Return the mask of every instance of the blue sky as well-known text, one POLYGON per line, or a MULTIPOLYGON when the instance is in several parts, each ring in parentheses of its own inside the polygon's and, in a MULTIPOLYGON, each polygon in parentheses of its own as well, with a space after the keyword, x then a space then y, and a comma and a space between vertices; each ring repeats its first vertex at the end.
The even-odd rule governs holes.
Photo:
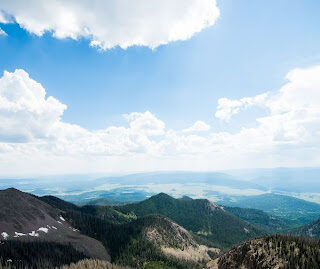
POLYGON ((250 1, 222 0, 216 2, 221 15, 212 26, 203 29, 189 39, 172 42, 154 49, 144 46, 132 46, 126 49, 118 47, 104 50, 89 46, 90 40, 84 37, 74 40, 70 38, 55 38, 50 31, 41 36, 24 29, 17 22, 0 24, 1 29, 8 34, 0 36, 0 72, 22 69, 27 72, 32 79, 40 83, 46 91, 48 96, 52 96, 68 107, 61 115, 62 122, 78 125, 87 130, 101 130, 111 126, 127 126, 128 122, 122 115, 132 113, 149 111, 157 118, 165 123, 166 129, 179 130, 189 127, 196 121, 202 121, 210 125, 213 132, 227 132, 234 134, 243 128, 255 128, 258 124, 256 119, 268 115, 270 107, 254 106, 235 114, 228 122, 215 117, 219 98, 238 100, 244 97, 251 97, 268 92, 275 93, 287 83, 286 74, 296 68, 308 68, 320 64, 320 2, 316 0, 305 1, 299 0, 282 0, 250 1))

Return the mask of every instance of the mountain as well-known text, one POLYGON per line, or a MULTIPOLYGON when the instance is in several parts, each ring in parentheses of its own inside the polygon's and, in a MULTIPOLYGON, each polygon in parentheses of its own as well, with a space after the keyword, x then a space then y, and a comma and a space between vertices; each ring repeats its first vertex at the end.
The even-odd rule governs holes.
POLYGON ((314 193, 314 190, 320 189, 320 167, 307 167, 291 168, 282 167, 278 168, 251 169, 237 170, 233 170, 225 171, 225 173, 237 178, 245 179, 252 184, 258 184, 264 188, 274 191, 281 191, 297 193, 314 193))
POLYGON ((305 225, 289 230, 290 233, 296 235, 305 236, 310 237, 316 239, 320 239, 320 217, 305 225))
POLYGON ((144 264, 148 264, 151 266, 174 266, 174 268, 196 268, 205 261, 208 261, 219 252, 219 249, 207 246, 203 244, 204 240, 200 241, 185 229, 164 216, 154 215, 148 215, 137 218, 136 215, 123 213, 110 206, 86 206, 80 207, 52 196, 47 196, 37 198, 64 211, 65 217, 72 225, 83 233, 100 241, 107 247, 111 255, 112 262, 119 264, 128 265, 135 267, 144 264))
POLYGON ((245 208, 253 208, 262 210, 268 213, 279 217, 288 221, 289 224, 293 226, 297 226, 305 224, 311 221, 320 216, 320 204, 315 203, 292 197, 283 195, 269 193, 255 196, 250 196, 240 197, 231 201, 223 201, 222 204, 229 206, 245 208))
POLYGON ((110 184, 117 183, 115 184, 130 185, 139 185, 156 184, 189 183, 197 183, 195 184, 204 183, 210 185, 227 186, 231 188, 246 189, 264 189, 264 188, 254 183, 247 181, 243 180, 239 180, 239 178, 229 175, 225 173, 217 172, 201 172, 179 171, 174 172, 158 172, 140 173, 114 177, 106 177, 95 180, 96 185, 109 183, 110 184))
MULTIPOLYGON (((120 259, 131 257, 133 253, 140 257, 148 254, 151 250, 154 252, 149 259, 143 262, 153 261, 152 260, 166 261, 168 265, 174 265, 175 261, 171 259, 173 258, 185 264, 186 267, 194 268, 199 264, 211 260, 211 255, 217 254, 220 250, 216 248, 210 248, 204 245, 200 245, 189 232, 179 225, 165 217, 157 215, 147 215, 149 216, 142 217, 126 225, 118 228, 121 230, 125 227, 126 232, 121 234, 132 234, 128 239, 129 241, 124 240, 126 248, 121 247, 122 251, 120 259), (138 245, 147 247, 139 247, 138 245), (138 249, 140 252, 136 253, 138 249), (161 257, 159 260, 157 256, 161 257), (161 256, 165 256, 162 259, 161 256)), ((135 263, 128 264, 134 267, 135 263)), ((133 257, 134 261, 138 258, 133 257)))
POLYGON ((33 242, 37 241, 52 242, 60 244, 70 244, 76 249, 84 253, 85 257, 89 257, 109 260, 110 258, 106 250, 100 242, 82 234, 63 218, 62 211, 38 199, 34 196, 12 188, 0 191, 0 232, 1 230, 0 238, 6 240, 16 240, 26 242, 33 242))
POLYGON ((249 222, 250 223, 261 230, 266 232, 267 233, 280 233, 290 228, 289 224, 284 220, 276 216, 268 214, 261 210, 249 208, 245 208, 233 207, 224 206, 224 209, 234 215, 245 221, 249 222))
POLYGON ((294 268, 320 268, 320 246, 319 242, 309 240, 305 238, 282 235, 277 235, 273 236, 268 236, 248 241, 233 247, 215 260, 208 263, 206 268, 217 269, 236 269, 240 268, 247 269, 254 269, 259 268, 263 269, 274 268, 285 268, 289 269, 294 268))
POLYGON ((102 242, 104 246, 107 246, 111 256, 111 262, 118 264, 141 268, 144 264, 155 263, 160 263, 166 266, 172 266, 175 268, 197 268, 201 265, 203 261, 207 261, 220 250, 215 248, 211 248, 200 243, 188 232, 177 224, 168 219, 163 216, 154 215, 150 215, 138 218, 128 223, 118 224, 87 214, 77 211, 66 211, 66 219, 70 221, 72 225, 85 234, 102 242))
POLYGON ((253 226, 224 210, 224 208, 205 199, 176 199, 163 193, 161 193, 141 202, 113 207, 117 210, 125 214, 134 214, 138 217, 154 214, 159 214, 169 218, 193 233, 214 243, 218 246, 224 248, 240 242, 242 241, 262 234, 262 232, 253 226))

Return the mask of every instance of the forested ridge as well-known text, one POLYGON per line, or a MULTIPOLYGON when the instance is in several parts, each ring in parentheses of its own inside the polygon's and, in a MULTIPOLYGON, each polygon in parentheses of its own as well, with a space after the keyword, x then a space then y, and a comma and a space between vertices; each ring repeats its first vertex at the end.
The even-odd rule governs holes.
POLYGON ((254 269, 259 268, 264 269, 271 268, 292 269, 290 268, 313 269, 320 268, 320 242, 307 238, 288 235, 272 235, 248 241, 234 247, 222 255, 220 256, 218 264, 220 269, 232 269, 243 268, 254 269))

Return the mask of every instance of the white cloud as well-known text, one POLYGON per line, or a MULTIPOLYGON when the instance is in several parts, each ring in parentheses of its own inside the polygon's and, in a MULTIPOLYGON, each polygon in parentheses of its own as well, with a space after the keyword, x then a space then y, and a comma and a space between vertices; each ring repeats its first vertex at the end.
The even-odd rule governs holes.
POLYGON ((4 30, 0 28, 0 36, 7 36, 7 34, 4 30))
POLYGON ((0 81, 0 164, 2 171, 14 173, 18 166, 21 172, 40 171, 47 173, 52 168, 52 173, 63 172, 82 172, 146 170, 177 169, 208 170, 228 168, 284 166, 305 166, 320 165, 319 153, 320 149, 320 65, 310 68, 293 70, 287 74, 288 81, 276 92, 219 103, 218 109, 230 115, 230 108, 238 107, 240 111, 254 105, 263 107, 268 115, 256 119, 257 127, 243 128, 232 133, 226 132, 211 132, 201 135, 189 134, 190 131, 209 130, 208 124, 197 122, 189 128, 179 131, 167 130, 164 123, 149 111, 132 113, 124 115, 128 122, 127 126, 108 126, 104 129, 90 130, 62 121, 61 116, 67 107, 53 97, 46 97, 45 89, 37 82, 31 79, 25 71, 17 69, 14 73, 5 72, 0 81))
POLYGON ((16 70, 13 74, 5 71, 3 76, 0 80, 0 141, 24 142, 36 138, 43 138, 48 136, 52 127, 60 121, 60 117, 66 108, 66 106, 51 96, 47 98, 45 97, 46 93, 43 87, 35 81, 29 78, 29 76, 24 70, 16 70))
POLYGON ((182 132, 186 133, 193 132, 199 132, 206 131, 210 130, 211 126, 206 123, 202 121, 197 121, 190 127, 182 130, 182 132))
MULTIPOLYGON (((68 1, 58 0, 32 0, 26 1, 20 0, 0 1, 0 9, 11 15, 19 25, 28 31, 40 36, 47 32, 51 32, 57 38, 67 38, 78 39, 82 37, 90 40, 92 46, 96 46, 102 49, 108 49, 118 46, 124 49, 133 45, 146 46, 151 48, 155 48, 160 45, 179 40, 186 40, 190 38, 196 33, 207 27, 213 25, 219 16, 219 11, 215 0, 132 0, 94 0, 90 1, 84 0, 72 0, 68 1)), ((0 11, 0 22, 6 23, 8 20, 0 11)))
POLYGON ((252 106, 256 105, 260 106, 264 106, 265 101, 268 95, 268 93, 263 93, 265 94, 261 94, 254 97, 246 97, 242 98, 239 100, 231 100, 227 98, 220 98, 218 101, 218 105, 217 110, 215 114, 215 117, 225 121, 229 122, 232 116, 236 114, 242 109, 246 109, 252 106))
POLYGON ((148 111, 144 112, 146 113, 142 113, 134 112, 130 114, 125 114, 124 117, 128 120, 130 121, 130 128, 137 133, 144 134, 148 136, 156 135, 160 135, 164 134, 164 130, 165 126, 164 122, 156 118, 153 114, 148 111))

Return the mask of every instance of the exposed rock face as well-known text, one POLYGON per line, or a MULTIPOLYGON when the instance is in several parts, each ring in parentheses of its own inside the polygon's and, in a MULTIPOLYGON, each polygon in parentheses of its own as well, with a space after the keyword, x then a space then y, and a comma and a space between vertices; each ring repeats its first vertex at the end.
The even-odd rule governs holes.
POLYGON ((166 225, 158 226, 150 226, 145 228, 144 233, 146 239, 153 243, 161 248, 162 252, 167 255, 172 256, 180 260, 189 260, 195 262, 200 262, 207 261, 211 260, 209 253, 214 254, 218 254, 221 250, 217 248, 209 248, 203 245, 199 245, 194 239, 192 235, 185 229, 167 218, 161 217, 166 223, 166 225))

